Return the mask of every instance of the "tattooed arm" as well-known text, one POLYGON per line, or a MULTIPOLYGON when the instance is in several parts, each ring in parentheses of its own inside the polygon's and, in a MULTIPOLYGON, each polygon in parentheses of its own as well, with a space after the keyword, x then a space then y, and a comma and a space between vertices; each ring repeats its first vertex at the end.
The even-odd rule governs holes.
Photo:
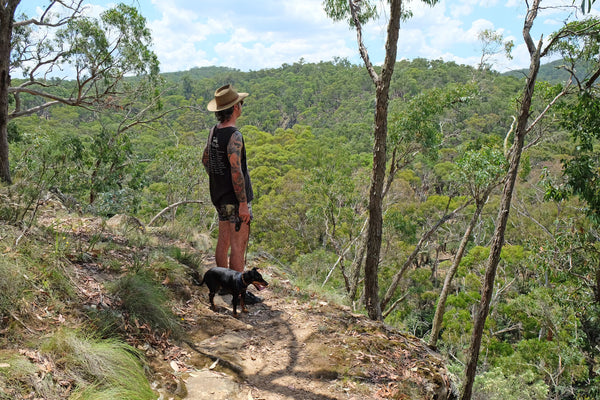
POLYGON ((207 173, 209 172, 208 168, 209 158, 208 150, 209 152, 208 143, 204 150, 202 158, 202 162, 207 173))
POLYGON ((241 158, 243 143, 242 134, 237 130, 231 137, 229 141, 227 151, 230 164, 233 187, 236 197, 239 203, 239 213, 240 217, 244 222, 249 223, 250 221, 250 215, 247 203, 245 181, 242 169, 241 158))
POLYGON ((209 149, 210 143, 212 139, 214 133, 214 129, 217 127, 214 127, 210 129, 210 131, 206 146, 204 150, 202 158, 202 162, 206 171, 206 172, 210 174, 209 169, 209 149))

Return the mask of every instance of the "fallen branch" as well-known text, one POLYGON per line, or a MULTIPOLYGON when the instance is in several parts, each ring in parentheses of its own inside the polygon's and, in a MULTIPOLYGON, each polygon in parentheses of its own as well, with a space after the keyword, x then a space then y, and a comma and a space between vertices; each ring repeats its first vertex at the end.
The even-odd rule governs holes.
POLYGON ((16 321, 22 325, 26 330, 33 334, 36 334, 36 332, 30 328, 19 318, 13 312, 9 310, 8 312, 11 317, 16 321))
POLYGON ((204 202, 200 200, 185 200, 183 201, 177 202, 170 205, 165 208, 154 217, 151 220, 147 225, 148 227, 150 226, 159 218, 165 213, 174 208, 179 206, 183 204, 195 203, 199 204, 203 204, 204 202))

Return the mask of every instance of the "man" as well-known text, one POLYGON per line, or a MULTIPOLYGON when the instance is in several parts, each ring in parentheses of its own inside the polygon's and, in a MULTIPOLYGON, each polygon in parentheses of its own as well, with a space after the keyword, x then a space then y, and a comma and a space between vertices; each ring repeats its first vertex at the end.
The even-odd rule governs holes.
POLYGON ((216 265, 220 267, 229 268, 240 272, 244 271, 245 254, 249 236, 249 227, 252 217, 250 202, 253 198, 253 192, 246 162, 246 151, 243 137, 235 125, 242 112, 243 101, 249 93, 237 93, 231 85, 225 85, 215 91, 214 99, 209 102, 207 109, 214 112, 219 123, 211 129, 202 160, 209 176, 211 200, 217 210, 219 218, 219 229, 217 245, 215 253, 216 265))

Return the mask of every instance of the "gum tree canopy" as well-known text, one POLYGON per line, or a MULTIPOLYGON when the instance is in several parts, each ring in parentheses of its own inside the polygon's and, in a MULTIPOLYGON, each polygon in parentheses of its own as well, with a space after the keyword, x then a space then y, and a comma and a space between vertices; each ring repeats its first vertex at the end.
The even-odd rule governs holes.
POLYGON ((88 17, 82 0, 53 0, 47 3, 39 16, 16 15, 20 0, 1 0, 0 5, 0 180, 5 183, 11 183, 8 142, 8 128, 10 120, 35 113, 57 104, 84 107, 92 110, 103 104, 116 102, 126 89, 123 84, 125 76, 137 76, 141 78, 138 82, 147 81, 155 82, 159 72, 158 59, 150 49, 151 39, 150 31, 146 27, 146 20, 135 8, 121 4, 104 12, 97 18, 88 17), (56 89, 65 79, 69 80, 68 91, 56 89), (32 96, 37 101, 23 101, 26 96, 32 96), (17 70, 22 76, 12 76, 17 70))

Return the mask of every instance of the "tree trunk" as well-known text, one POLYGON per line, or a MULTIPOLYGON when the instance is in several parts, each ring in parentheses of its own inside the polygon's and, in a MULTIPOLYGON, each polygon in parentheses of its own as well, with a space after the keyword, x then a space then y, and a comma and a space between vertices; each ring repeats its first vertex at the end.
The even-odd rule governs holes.
POLYGON ((391 0, 390 5, 390 16, 387 30, 386 55, 380 78, 375 81, 376 89, 376 105, 372 176, 369 203, 369 217, 365 266, 365 304, 369 318, 373 320, 382 320, 382 314, 378 296, 379 287, 378 282, 378 270, 382 237, 382 205, 386 163, 387 135, 387 123, 389 96, 389 87, 396 60, 402 4, 402 0, 391 0))
POLYGON ((445 279, 439 298, 433 320, 433 324, 429 341, 429 346, 436 348, 440 329, 445 311, 445 307, 450 288, 451 282, 458 268, 463 256, 472 231, 480 216, 485 202, 483 201, 477 203, 476 210, 464 234, 450 269, 447 273, 445 279))
POLYGON ((537 48, 531 39, 530 31, 537 14, 540 0, 535 0, 527 14, 523 30, 523 35, 530 54, 530 65, 525 87, 521 99, 514 141, 510 154, 510 163, 502 195, 499 211, 496 222, 496 226, 490 249, 490 254, 486 264, 486 270, 483 282, 480 305, 476 314, 468 356, 461 400, 470 400, 475 376, 484 326, 488 313, 493 290, 496 272, 503 243, 514 187, 518 174, 518 169, 523 148, 525 136, 528 130, 528 122, 531 104, 540 63, 541 39, 537 48))
POLYGON ((595 302, 599 304, 600 304, 600 265, 598 265, 596 271, 596 279, 595 298, 595 302))
POLYGON ((0 3, 0 181, 8 184, 12 183, 10 171, 9 158, 8 135, 8 124, 9 120, 8 113, 8 92, 11 80, 9 71, 10 65, 11 42, 12 38, 13 21, 16 8, 21 0, 8 0, 0 3))
POLYGON ((379 290, 378 279, 378 270, 382 236, 382 199, 386 162, 387 118, 387 111, 388 95, 382 83, 377 88, 377 100, 375 124, 375 141, 373 153, 373 165, 369 204, 369 220, 367 238, 367 247, 365 265, 365 304, 369 317, 373 320, 382 320, 382 315, 378 295, 379 290))

